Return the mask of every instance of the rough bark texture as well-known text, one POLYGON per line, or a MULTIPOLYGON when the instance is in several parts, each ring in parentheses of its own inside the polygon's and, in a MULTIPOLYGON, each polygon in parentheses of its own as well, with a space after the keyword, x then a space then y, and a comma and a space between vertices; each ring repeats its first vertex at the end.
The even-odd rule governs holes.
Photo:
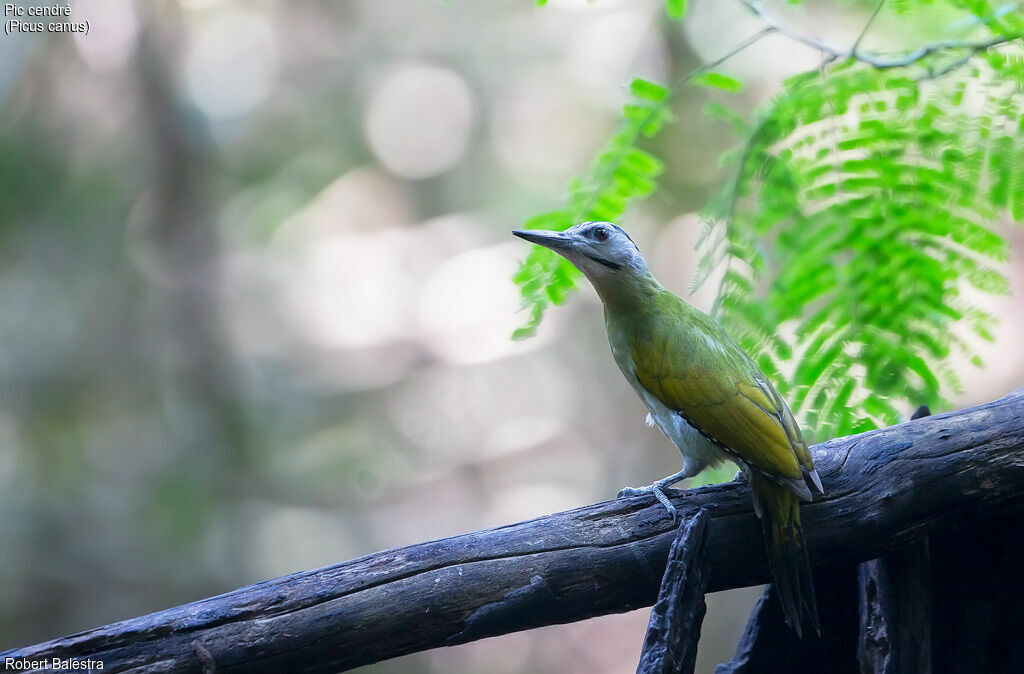
MULTIPOLYGON (((413 652, 539 626, 573 621, 653 604, 676 530, 664 509, 650 497, 639 497, 605 502, 517 524, 382 552, 322 569, 267 581, 223 595, 0 655, 32 659, 77 657, 104 660, 104 672, 298 671, 334 672, 413 652)), ((925 534, 970 525, 974 530, 995 515, 1017 517, 1024 508, 1024 389, 1004 398, 967 410, 920 419, 889 428, 823 443, 812 450, 828 496, 803 507, 802 518, 813 564, 840 567, 869 560, 925 534)), ((707 540, 710 591, 764 583, 769 579, 760 528, 751 508, 749 489, 744 482, 694 489, 674 499, 683 519, 692 519, 701 508, 709 509, 707 540)), ((824 582, 818 586, 819 602, 826 603, 831 591, 824 582)), ((940 603, 936 611, 958 610, 940 603)))
POLYGON ((657 601, 652 610, 636 674, 692 674, 694 671, 701 624, 706 612, 705 593, 707 578, 706 532, 707 510, 700 510, 694 518, 681 524, 671 548, 657 601))
MULTIPOLYGON (((878 558, 862 563, 857 567, 859 624, 858 660, 861 674, 898 674, 905 672, 928 674, 932 673, 931 652, 931 568, 928 537, 924 536, 878 558)), ((922 404, 912 416, 913 420, 930 416, 930 409, 922 404)))
POLYGON ((931 568, 928 537, 923 537, 877 559, 858 565, 858 601, 860 617, 860 628, 858 654, 861 674, 899 674, 906 672, 925 674, 932 672, 931 659, 931 568))

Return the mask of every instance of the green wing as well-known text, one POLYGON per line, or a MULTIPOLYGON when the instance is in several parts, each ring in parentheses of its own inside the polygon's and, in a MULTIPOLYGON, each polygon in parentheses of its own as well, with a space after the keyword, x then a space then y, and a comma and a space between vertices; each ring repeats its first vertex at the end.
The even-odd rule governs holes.
POLYGON ((753 469, 791 488, 808 501, 812 496, 804 480, 804 470, 821 490, 806 442, 788 406, 753 361, 717 322, 672 295, 673 302, 663 301, 661 310, 648 317, 631 342, 631 353, 636 376, 640 384, 670 409, 678 412, 698 431, 720 444, 753 469))

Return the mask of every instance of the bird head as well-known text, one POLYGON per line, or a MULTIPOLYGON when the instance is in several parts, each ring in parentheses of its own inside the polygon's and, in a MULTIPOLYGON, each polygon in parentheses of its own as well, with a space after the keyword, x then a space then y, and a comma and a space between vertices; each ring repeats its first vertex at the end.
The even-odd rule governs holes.
POLYGON ((547 230, 514 230, 514 235, 527 241, 546 247, 563 256, 587 276, 595 286, 626 277, 649 274, 647 265, 635 244, 624 230, 611 222, 583 222, 560 232, 547 230))

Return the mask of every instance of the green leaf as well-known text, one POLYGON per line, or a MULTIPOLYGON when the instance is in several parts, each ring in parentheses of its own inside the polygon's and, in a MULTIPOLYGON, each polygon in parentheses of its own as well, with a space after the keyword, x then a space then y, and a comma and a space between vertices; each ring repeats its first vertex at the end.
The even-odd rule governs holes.
POLYGON ((630 92, 636 97, 642 100, 654 102, 660 102, 664 100, 668 93, 668 89, 663 86, 641 78, 634 78, 630 85, 630 92))
POLYGON ((666 0, 666 11, 669 17, 674 20, 679 20, 684 16, 687 8, 687 0, 666 0))
POLYGON ((705 105, 704 112, 708 117, 726 122, 731 126, 734 133, 739 136, 744 136, 748 134, 750 130, 749 126, 745 120, 735 112, 726 106, 714 101, 710 101, 705 105))
POLYGON ((708 71, 692 79, 692 83, 699 86, 704 86, 718 89, 730 92, 739 92, 742 88, 742 83, 737 79, 712 71, 708 71))

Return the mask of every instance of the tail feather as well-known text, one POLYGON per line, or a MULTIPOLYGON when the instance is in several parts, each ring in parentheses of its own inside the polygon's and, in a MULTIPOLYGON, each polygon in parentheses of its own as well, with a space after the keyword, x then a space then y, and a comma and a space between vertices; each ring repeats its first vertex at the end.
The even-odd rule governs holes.
POLYGON ((770 569, 787 622, 801 638, 809 626, 820 636, 820 628, 810 563, 800 519, 799 504, 801 498, 787 488, 765 477, 754 473, 751 480, 755 501, 759 501, 760 508, 755 508, 759 513, 765 538, 767 555, 770 569))

